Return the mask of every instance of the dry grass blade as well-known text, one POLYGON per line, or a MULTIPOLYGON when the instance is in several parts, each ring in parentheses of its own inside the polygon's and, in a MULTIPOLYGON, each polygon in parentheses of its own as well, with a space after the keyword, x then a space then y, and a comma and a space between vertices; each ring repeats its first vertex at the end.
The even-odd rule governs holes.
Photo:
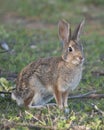
POLYGON ((25 112, 26 114, 31 116, 40 123, 45 126, 46 124, 40 120, 32 114, 30 112, 26 111, 25 112))
POLYGON ((92 103, 91 104, 95 110, 102 114, 104 117, 104 113, 100 108, 99 110, 98 106, 92 103))

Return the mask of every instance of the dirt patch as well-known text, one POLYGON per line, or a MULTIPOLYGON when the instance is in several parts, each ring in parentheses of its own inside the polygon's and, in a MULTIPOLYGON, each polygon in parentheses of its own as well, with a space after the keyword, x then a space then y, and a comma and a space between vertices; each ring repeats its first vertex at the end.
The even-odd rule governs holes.
POLYGON ((16 13, 10 12, 11 13, 7 13, 3 16, 2 21, 3 23, 8 24, 15 25, 19 25, 29 29, 33 29, 33 28, 37 29, 44 28, 51 28, 51 29, 55 27, 56 25, 48 23, 44 23, 43 21, 39 20, 35 17, 26 17, 20 16, 16 13))

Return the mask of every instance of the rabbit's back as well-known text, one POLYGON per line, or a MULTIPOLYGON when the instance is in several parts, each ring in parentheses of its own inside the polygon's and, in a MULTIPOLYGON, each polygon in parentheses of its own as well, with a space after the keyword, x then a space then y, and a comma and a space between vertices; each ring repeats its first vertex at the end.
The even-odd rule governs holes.
POLYGON ((40 88, 44 89, 45 87, 48 91, 52 91, 53 88, 51 87, 55 86, 59 86, 60 91, 63 91, 68 89, 71 90, 75 89, 79 82, 81 78, 82 74, 82 65, 76 66, 76 67, 69 64, 69 66, 66 64, 65 63, 61 57, 52 57, 48 58, 44 58, 30 64, 25 68, 22 71, 19 75, 17 81, 17 88, 25 90, 23 89, 25 88, 30 89, 35 87, 35 92, 36 90, 36 88, 40 90, 40 88))
POLYGON ((58 65, 59 61, 60 63, 61 57, 52 57, 48 58, 43 58, 38 60, 38 61, 30 63, 27 67, 24 68, 18 76, 17 80, 17 84, 16 85, 18 90, 20 88, 21 90, 23 86, 23 90, 27 85, 28 87, 28 84, 31 84, 31 86, 34 86, 34 82, 35 84, 35 85, 40 83, 40 81, 42 85, 47 86, 48 83, 49 85, 53 84, 53 81, 54 83, 56 79, 57 81, 58 72, 58 68, 57 70, 58 65))

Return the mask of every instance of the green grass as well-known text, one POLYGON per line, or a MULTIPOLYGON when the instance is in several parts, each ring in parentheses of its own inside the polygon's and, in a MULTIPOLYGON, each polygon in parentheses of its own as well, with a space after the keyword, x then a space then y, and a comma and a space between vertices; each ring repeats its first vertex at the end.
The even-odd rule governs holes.
MULTIPOLYGON (((21 69, 31 62, 36 60, 41 57, 57 56, 61 54, 61 44, 58 38, 58 29, 57 24, 59 20, 64 18, 70 22, 73 30, 76 24, 77 24, 86 16, 86 22, 84 30, 84 34, 81 36, 82 42, 84 49, 85 61, 82 80, 79 85, 79 86, 72 94, 79 94, 84 93, 95 90, 99 93, 104 93, 104 76, 94 75, 93 76, 92 71, 104 71, 104 31, 104 27, 103 23, 104 21, 103 4, 101 5, 102 1, 98 1, 97 0, 93 3, 91 0, 87 1, 79 0, 70 1, 66 0, 49 1, 43 0, 41 2, 37 0, 27 0, 23 1, 19 0, 18 1, 14 0, 10 5, 11 0, 3 1, 0 0, 0 17, 1 15, 0 24, 0 42, 5 41, 10 48, 10 52, 0 53, 0 74, 3 73, 1 78, 0 76, 0 91, 7 91, 12 88, 15 84, 14 80, 5 80, 4 78, 7 78, 7 75, 2 72, 7 72, 20 73, 21 69), (95 6, 97 2, 99 6, 95 6)), ((73 130, 74 129, 78 129, 78 126, 83 129, 88 128, 92 130, 99 130, 104 129, 104 115, 99 112, 93 108, 92 103, 96 105, 100 110, 104 111, 104 99, 79 99, 69 100, 68 104, 70 109, 70 114, 66 115, 56 107, 40 109, 41 110, 26 110, 23 108, 19 108, 15 102, 11 100, 10 95, 5 95, 5 97, 0 96, 0 129, 2 129, 5 125, 5 129, 9 127, 13 130, 17 130, 18 129, 22 130, 37 129, 48 129, 55 128, 59 130, 62 129, 64 130, 69 128, 73 130), (31 122, 31 127, 27 125, 31 122)), ((0 52, 4 51, 0 47, 0 52)))

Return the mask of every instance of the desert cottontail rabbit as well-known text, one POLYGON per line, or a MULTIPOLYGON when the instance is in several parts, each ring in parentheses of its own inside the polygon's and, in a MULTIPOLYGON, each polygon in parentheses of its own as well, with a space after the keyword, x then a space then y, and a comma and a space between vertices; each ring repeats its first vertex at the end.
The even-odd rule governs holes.
POLYGON ((43 106, 49 102, 54 97, 59 108, 63 108, 68 106, 67 104, 68 96, 69 92, 75 89, 78 85, 81 79, 82 75, 82 67, 84 58, 83 55, 83 50, 81 45, 79 41, 80 39, 80 33, 81 33, 84 22, 84 20, 78 25, 73 34, 71 32, 70 24, 64 20, 60 20, 58 24, 59 30, 59 38, 63 44, 63 49, 61 57, 57 57, 43 58, 31 63, 22 70, 18 76, 16 86, 16 90, 12 92, 12 98, 16 101, 18 105, 23 105, 30 108, 34 108, 38 107, 43 106))

